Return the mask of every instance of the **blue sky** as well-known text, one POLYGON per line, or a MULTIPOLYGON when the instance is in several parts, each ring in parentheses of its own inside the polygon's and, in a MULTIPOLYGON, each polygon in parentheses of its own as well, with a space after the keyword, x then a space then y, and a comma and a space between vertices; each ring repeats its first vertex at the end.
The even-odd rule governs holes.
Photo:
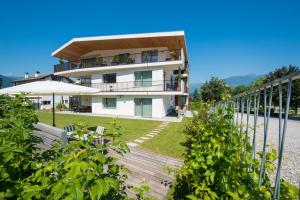
POLYGON ((54 0, 48 1, 21 1, 8 0, 1 2, 0 15, 0 74, 7 75, 21 76, 26 72, 32 73, 37 70, 44 72, 51 72, 57 59, 51 57, 51 53, 67 41, 74 37, 136 33, 180 30, 184 30, 186 34, 191 71, 191 83, 203 82, 213 76, 224 78, 234 75, 255 74, 264 74, 279 66, 291 64, 300 66, 300 1, 257 1, 253 0, 225 1, 195 1, 165 1, 161 0, 143 1, 120 1, 116 0, 112 1, 89 0, 79 1, 58 1, 54 0))

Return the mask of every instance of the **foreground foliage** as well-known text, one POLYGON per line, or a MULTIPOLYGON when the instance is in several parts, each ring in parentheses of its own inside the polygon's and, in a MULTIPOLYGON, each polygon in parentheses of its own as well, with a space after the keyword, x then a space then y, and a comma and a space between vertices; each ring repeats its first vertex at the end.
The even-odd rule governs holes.
POLYGON ((42 160, 41 156, 37 151, 35 144, 41 142, 41 139, 33 135, 32 136, 33 123, 37 122, 37 117, 33 110, 33 105, 29 100, 21 97, 13 98, 6 96, 0 96, 0 199, 13 197, 22 190, 22 181, 31 174, 35 165, 42 160))
MULTIPOLYGON (((245 139, 245 134, 240 134, 238 130, 233 124, 233 109, 228 107, 219 109, 213 112, 209 111, 208 106, 204 104, 198 106, 198 113, 187 126, 185 131, 187 138, 185 145, 186 151, 184 165, 177 177, 177 183, 172 194, 174 199, 218 199, 271 199, 273 190, 269 177, 266 175, 261 186, 258 185, 259 173, 259 168, 260 164, 258 160, 251 160, 251 147, 248 140, 245 139)), ((276 168, 273 163, 276 159, 277 155, 276 151, 273 150, 267 153, 266 169, 268 173, 272 171, 276 168)), ((297 198, 293 189, 286 184, 282 184, 282 199, 293 199, 297 198)))
MULTIPOLYGON (((14 98, 6 96, 0 96, 0 179, 0 199, 128 199, 124 191, 125 187, 126 171, 123 166, 116 164, 113 154, 123 154, 130 149, 124 144, 114 140, 121 135, 122 129, 117 120, 112 120, 110 128, 106 133, 113 140, 103 145, 93 143, 93 137, 97 134, 79 125, 74 134, 81 138, 87 133, 89 133, 87 140, 71 140, 63 149, 60 142, 48 150, 43 151, 36 146, 43 140, 33 134, 33 124, 37 122, 37 117, 30 100, 22 95, 14 98)), ((140 199, 145 199, 146 188, 143 184, 138 190, 140 199)))
MULTIPOLYGON (((101 198, 108 199, 121 199, 124 194, 123 187, 126 176, 121 174, 123 167, 114 163, 114 158, 107 155, 108 148, 113 149, 122 154, 122 153, 128 151, 125 145, 121 145, 114 147, 110 145, 98 145, 93 142, 93 134, 91 134, 87 140, 77 140, 71 141, 63 150, 58 146, 54 147, 48 152, 50 160, 46 162, 36 164, 37 171, 28 178, 24 180, 24 187, 22 193, 22 197, 28 199, 34 198, 39 199, 43 198, 58 199, 97 199, 101 198)), ((86 132, 82 127, 73 133, 81 138, 86 132)))

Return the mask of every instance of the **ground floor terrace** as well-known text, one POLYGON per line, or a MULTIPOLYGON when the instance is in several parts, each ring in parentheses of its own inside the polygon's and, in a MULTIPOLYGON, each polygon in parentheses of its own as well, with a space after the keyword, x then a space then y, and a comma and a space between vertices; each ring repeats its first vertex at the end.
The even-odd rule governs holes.
POLYGON ((117 95, 109 94, 111 95, 99 95, 77 96, 72 96, 70 99, 70 111, 76 113, 88 113, 105 116, 114 116, 125 117, 146 118, 161 119, 167 117, 176 117, 180 118, 180 116, 184 115, 188 107, 188 101, 187 96, 181 95, 121 95, 123 94, 117 95))

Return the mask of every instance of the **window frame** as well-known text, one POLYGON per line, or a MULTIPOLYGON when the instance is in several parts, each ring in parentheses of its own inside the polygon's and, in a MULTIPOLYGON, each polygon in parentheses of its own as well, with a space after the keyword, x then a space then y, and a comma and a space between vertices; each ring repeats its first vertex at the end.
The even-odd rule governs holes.
POLYGON ((153 71, 152 70, 148 70, 146 71, 135 71, 134 74, 134 86, 137 87, 152 87, 153 79, 152 80, 153 75, 153 71), (146 76, 144 75, 147 73, 149 73, 150 76, 149 76, 151 80, 144 80, 146 76), (137 78, 138 76, 140 79, 139 81, 137 78))
POLYGON ((156 49, 154 50, 152 50, 142 51, 141 55, 141 59, 142 63, 157 62, 158 62, 158 50, 156 49))
POLYGON ((102 102, 104 110, 105 109, 116 109, 117 107, 117 98, 108 97, 108 98, 102 98, 102 102), (108 106, 108 102, 109 98, 111 100, 114 99, 115 100, 113 108, 112 106, 108 106))
POLYGON ((102 74, 103 82, 104 83, 111 84, 116 83, 117 79, 117 77, 116 73, 109 73, 107 74, 102 74), (114 76, 114 80, 111 82, 108 81, 109 79, 108 80, 106 76, 110 76, 113 75, 114 76))
POLYGON ((43 102, 42 100, 42 105, 51 105, 51 101, 49 100, 44 100, 43 102), (46 103, 45 104, 45 102, 46 102, 46 103))

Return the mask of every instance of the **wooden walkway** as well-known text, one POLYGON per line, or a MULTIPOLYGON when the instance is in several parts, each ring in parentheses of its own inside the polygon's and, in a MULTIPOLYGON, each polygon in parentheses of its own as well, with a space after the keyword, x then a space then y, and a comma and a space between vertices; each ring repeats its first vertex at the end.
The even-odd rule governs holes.
MULTIPOLYGON (((163 199, 166 195, 170 185, 174 181, 174 176, 168 174, 167 169, 168 168, 178 169, 182 166, 182 162, 177 159, 162 155, 153 153, 145 150, 138 147, 130 147, 130 153, 128 153, 123 157, 118 160, 117 163, 121 164, 127 167, 130 171, 128 175, 127 184, 134 187, 139 187, 141 184, 141 182, 144 178, 147 182, 147 184, 150 188, 149 196, 153 197, 157 199, 163 199)), ((136 195, 131 189, 127 189, 127 194, 132 197, 136 195)))
MULTIPOLYGON (((147 151, 137 146, 134 147, 130 147, 130 152, 126 154, 122 157, 117 160, 117 163, 126 166, 129 171, 128 178, 126 182, 128 186, 129 185, 133 187, 140 187, 142 181, 144 178, 147 182, 146 184, 150 187, 149 196, 153 197, 159 200, 165 197, 170 186, 174 180, 174 176, 168 174, 168 168, 179 169, 182 165, 182 161, 174 158, 162 155, 147 151)), ((67 135, 65 131, 57 128, 53 127, 40 123, 38 123, 35 128, 34 134, 42 138, 44 142, 38 145, 43 149, 47 149, 51 147, 57 140, 62 139, 66 145, 67 141, 67 135)), ((131 197, 135 197, 136 196, 135 192, 131 189, 126 189, 127 195, 131 197)))

